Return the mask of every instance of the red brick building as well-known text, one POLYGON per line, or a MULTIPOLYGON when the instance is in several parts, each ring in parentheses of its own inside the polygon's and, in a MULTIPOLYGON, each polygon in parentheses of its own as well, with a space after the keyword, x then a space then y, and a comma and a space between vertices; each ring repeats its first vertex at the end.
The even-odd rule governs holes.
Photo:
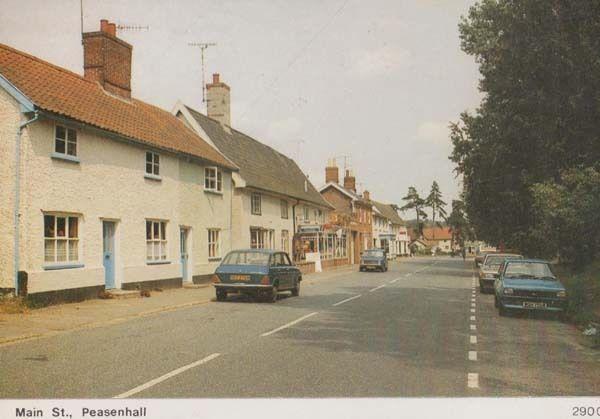
POLYGON ((351 170, 346 170, 342 184, 339 183, 339 170, 334 161, 330 161, 325 171, 326 183, 320 190, 321 194, 336 209, 330 212, 329 224, 345 230, 348 237, 348 261, 352 264, 359 262, 361 251, 372 247, 372 203, 366 190, 363 196, 357 194, 356 187, 356 180, 351 170))

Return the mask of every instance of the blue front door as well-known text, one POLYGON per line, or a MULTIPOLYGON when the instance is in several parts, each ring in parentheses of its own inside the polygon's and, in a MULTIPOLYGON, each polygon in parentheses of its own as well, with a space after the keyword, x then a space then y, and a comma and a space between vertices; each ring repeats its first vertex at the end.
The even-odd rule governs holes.
POLYGON ((111 289, 115 288, 115 222, 103 221, 103 264, 105 271, 105 289, 111 289))
POLYGON ((188 261, 189 257, 188 254, 188 245, 187 241, 188 235, 188 229, 184 228, 180 228, 180 249, 182 272, 182 278, 183 282, 188 281, 188 261))

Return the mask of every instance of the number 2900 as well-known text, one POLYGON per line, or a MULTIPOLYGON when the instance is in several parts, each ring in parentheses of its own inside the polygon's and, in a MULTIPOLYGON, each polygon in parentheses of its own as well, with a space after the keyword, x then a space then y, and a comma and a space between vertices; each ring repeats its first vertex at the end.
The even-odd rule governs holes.
POLYGON ((572 416, 588 417, 599 416, 600 416, 600 406, 596 407, 588 406, 577 406, 572 408, 572 416))

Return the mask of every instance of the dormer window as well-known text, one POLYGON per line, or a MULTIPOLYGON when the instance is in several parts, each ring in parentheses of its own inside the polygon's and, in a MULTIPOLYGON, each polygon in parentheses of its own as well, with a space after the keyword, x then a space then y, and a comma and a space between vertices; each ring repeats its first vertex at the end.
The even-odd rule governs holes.
POLYGON ((59 125, 55 125, 55 153, 59 155, 77 157, 77 132, 76 130, 59 125))
POLYGON ((222 172, 219 168, 215 167, 205 167, 205 190, 215 192, 222 192, 222 172))

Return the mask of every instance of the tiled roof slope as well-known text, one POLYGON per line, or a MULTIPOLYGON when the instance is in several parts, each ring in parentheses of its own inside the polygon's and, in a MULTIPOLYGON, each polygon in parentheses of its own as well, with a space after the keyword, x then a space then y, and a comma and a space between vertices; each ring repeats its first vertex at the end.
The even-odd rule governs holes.
POLYGON ((404 221, 401 218, 395 210, 394 210, 390 204, 385 204, 377 201, 371 200, 371 201, 377 209, 384 217, 388 219, 394 224, 405 225, 404 221))
POLYGON ((427 227, 423 229, 423 237, 428 240, 433 240, 434 232, 435 230, 435 240, 452 240, 452 230, 448 227, 427 227))
POLYGON ((319 193, 294 161, 270 147, 234 129, 227 132, 220 123, 186 106, 192 116, 206 133, 220 151, 238 166, 240 174, 248 186, 285 195, 325 207, 333 208, 319 193), (307 183, 307 190, 305 193, 305 179, 307 183))
POLYGON ((79 75, 7 46, 0 43, 0 74, 18 89, 40 109, 85 123, 104 130, 112 132, 139 142, 202 159, 227 168, 236 169, 234 165, 169 112, 135 99, 128 100, 117 97, 104 91, 96 82, 88 81, 79 75))

